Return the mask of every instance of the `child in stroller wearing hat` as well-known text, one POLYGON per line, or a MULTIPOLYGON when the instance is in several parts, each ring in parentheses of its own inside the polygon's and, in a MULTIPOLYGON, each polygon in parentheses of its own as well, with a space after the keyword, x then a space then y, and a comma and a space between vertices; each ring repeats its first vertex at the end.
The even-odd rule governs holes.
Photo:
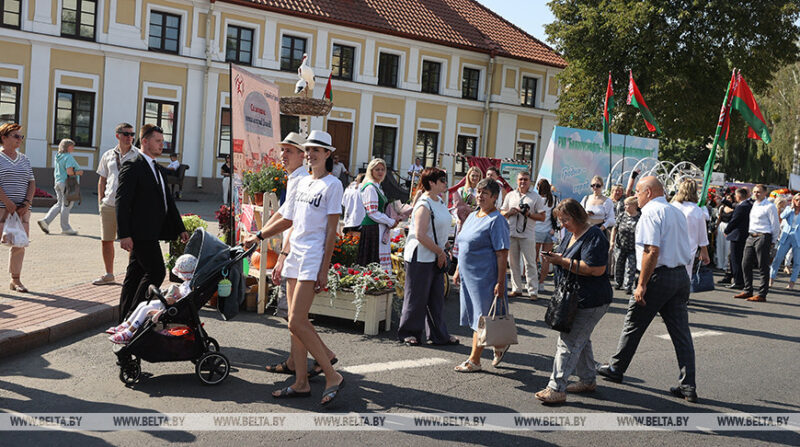
MULTIPOLYGON (((118 326, 109 328, 104 332, 111 334, 109 340, 116 344, 125 344, 130 341, 137 330, 150 318, 157 322, 158 317, 164 310, 164 306, 162 302, 158 300, 153 300, 149 302, 144 301, 140 303, 131 314, 129 318, 118 326)), ((171 285, 163 296, 169 305, 173 304, 191 292, 190 283, 197 264, 197 258, 189 254, 184 254, 178 258, 171 272, 184 281, 180 286, 175 285, 171 285)))

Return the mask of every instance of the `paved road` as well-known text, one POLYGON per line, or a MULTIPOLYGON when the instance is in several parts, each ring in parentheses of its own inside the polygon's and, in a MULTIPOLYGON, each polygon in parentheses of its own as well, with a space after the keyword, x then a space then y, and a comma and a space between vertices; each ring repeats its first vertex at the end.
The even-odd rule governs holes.
MULTIPOLYGON (((520 344, 512 348, 502 368, 492 369, 487 355, 484 373, 461 375, 451 369, 468 355, 468 347, 412 348, 395 343, 393 332, 365 338, 359 326, 349 321, 319 318, 315 322, 327 344, 340 356, 339 368, 395 361, 429 359, 435 366, 405 367, 372 373, 344 373, 349 383, 333 412, 549 412, 568 413, 625 412, 800 412, 800 389, 797 385, 800 297, 797 292, 784 293, 780 281, 778 292, 770 295, 768 303, 751 303, 731 299, 731 293, 718 291, 694 295, 690 318, 696 341, 700 403, 689 404, 671 397, 666 390, 676 382, 678 372, 673 349, 661 320, 653 322, 622 385, 601 381, 596 393, 584 396, 570 395, 567 404, 553 408, 542 407, 532 395, 547 384, 557 335, 542 324, 545 302, 516 301, 512 306, 519 328, 520 344)), ((55 344, 0 362, 0 410, 9 412, 169 412, 254 413, 319 411, 318 401, 325 383, 320 377, 312 382, 313 398, 276 402, 268 394, 275 388, 289 383, 286 376, 264 373, 262 365, 283 359, 289 342, 284 322, 274 317, 245 313, 226 323, 210 311, 202 311, 206 326, 235 366, 230 377, 219 387, 200 386, 190 363, 142 364, 146 376, 132 388, 121 384, 110 343, 98 332, 87 332, 55 344)), ((654 445, 800 445, 800 434, 792 432, 657 432, 416 432, 412 433, 340 432, 195 432, 29 433, 2 433, 1 445, 162 445, 167 442, 207 445, 264 444, 299 445, 374 445, 389 440, 399 445, 531 445, 654 445)), ((627 301, 620 293, 592 336, 597 361, 606 361, 616 347, 627 301)), ((448 326, 464 343, 471 334, 458 325, 458 301, 455 293, 447 300, 448 326)))

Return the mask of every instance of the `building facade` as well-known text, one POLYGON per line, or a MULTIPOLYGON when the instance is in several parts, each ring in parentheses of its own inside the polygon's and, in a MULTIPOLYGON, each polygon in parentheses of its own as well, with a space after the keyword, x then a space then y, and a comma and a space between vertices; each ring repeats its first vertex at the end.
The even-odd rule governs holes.
MULTIPOLYGON (((381 157, 403 174, 418 155, 429 165, 440 166, 460 177, 467 164, 454 154, 533 160, 536 168, 555 124, 558 87, 555 77, 566 64, 554 51, 472 0, 376 0, 368 3, 349 0, 216 0, 0 0, 0 122, 15 121, 23 125, 26 136, 23 149, 36 168, 51 168, 60 138, 76 140, 75 158, 85 169, 94 170, 102 152, 115 146, 114 126, 120 122, 157 124, 165 130, 165 154, 176 153, 194 182, 214 185, 225 153, 230 151, 229 62, 245 65, 250 71, 279 85, 281 96, 294 95, 297 67, 305 54, 318 79, 312 96, 321 98, 329 72, 333 74, 333 109, 327 117, 312 118, 311 129, 324 129, 333 134, 339 157, 353 172, 375 157, 381 157)), ((297 117, 281 116, 282 134, 298 128, 297 117)))

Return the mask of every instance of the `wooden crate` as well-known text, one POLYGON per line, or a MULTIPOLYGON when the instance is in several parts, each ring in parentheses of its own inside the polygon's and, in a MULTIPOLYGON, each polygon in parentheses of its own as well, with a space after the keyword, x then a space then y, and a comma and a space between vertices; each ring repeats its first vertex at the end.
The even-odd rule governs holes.
MULTIPOLYGON (((384 328, 388 332, 391 328, 392 301, 394 294, 393 290, 379 295, 366 295, 365 301, 359 314, 357 320, 365 322, 364 335, 377 335, 379 331, 379 325, 381 321, 385 321, 384 328)), ((332 307, 329 293, 321 293, 316 295, 309 312, 311 314, 329 316, 353 321, 356 307, 353 301, 355 297, 353 292, 339 291, 332 307)))

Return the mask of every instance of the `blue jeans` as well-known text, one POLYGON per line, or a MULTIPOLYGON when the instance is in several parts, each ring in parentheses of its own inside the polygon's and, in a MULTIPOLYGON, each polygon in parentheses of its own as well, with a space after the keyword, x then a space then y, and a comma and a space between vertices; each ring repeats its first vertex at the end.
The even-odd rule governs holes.
POLYGON ((786 241, 778 243, 776 256, 775 256, 770 269, 770 278, 774 279, 777 275, 781 262, 784 258, 789 250, 792 249, 794 255, 793 258, 793 265, 791 277, 791 282, 796 282, 800 273, 800 246, 796 244, 794 236, 792 234, 786 241))
POLYGON ((572 329, 569 333, 560 332, 557 344, 557 349, 554 359, 553 368, 548 387, 559 392, 565 392, 569 376, 574 372, 583 383, 594 383, 596 375, 596 363, 594 359, 590 337, 596 325, 607 311, 609 304, 591 308, 579 308, 576 314, 572 329))

